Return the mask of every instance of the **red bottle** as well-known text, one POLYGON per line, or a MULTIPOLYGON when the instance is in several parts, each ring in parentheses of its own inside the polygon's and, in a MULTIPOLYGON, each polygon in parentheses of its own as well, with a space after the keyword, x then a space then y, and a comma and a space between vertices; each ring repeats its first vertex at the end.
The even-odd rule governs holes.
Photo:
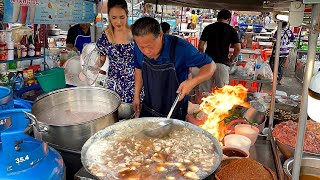
POLYGON ((25 31, 24 34, 20 42, 21 46, 22 46, 21 51, 21 55, 22 59, 24 57, 26 57, 27 53, 28 49, 27 51, 28 45, 28 39, 27 34, 25 31))

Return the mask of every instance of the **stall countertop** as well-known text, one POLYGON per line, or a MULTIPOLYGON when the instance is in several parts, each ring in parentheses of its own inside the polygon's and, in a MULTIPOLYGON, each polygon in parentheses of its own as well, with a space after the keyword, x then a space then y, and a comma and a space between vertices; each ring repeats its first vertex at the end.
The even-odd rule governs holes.
POLYGON ((255 39, 267 40, 271 39, 271 37, 265 36, 255 36, 255 39))
POLYGON ((62 34, 55 36, 50 36, 52 35, 48 36, 48 38, 59 39, 66 39, 67 37, 67 35, 62 34))
POLYGON ((259 45, 262 46, 272 46, 273 44, 273 42, 259 42, 259 45))

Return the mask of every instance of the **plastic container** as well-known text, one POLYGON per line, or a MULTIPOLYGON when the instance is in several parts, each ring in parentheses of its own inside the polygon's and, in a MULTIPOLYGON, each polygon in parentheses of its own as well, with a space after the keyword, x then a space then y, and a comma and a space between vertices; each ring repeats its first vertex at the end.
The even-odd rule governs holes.
POLYGON ((65 76, 64 68, 55 68, 43 72, 37 73, 35 77, 36 77, 40 85, 44 92, 48 92, 56 90, 61 88, 65 88, 66 87, 66 83, 65 76))
POLYGON ((13 95, 12 89, 4 86, 0 86, 0 110, 12 109, 14 108, 13 95))
POLYGON ((66 50, 62 50, 60 53, 60 67, 63 67, 64 63, 68 60, 68 52, 66 50))
POLYGON ((261 32, 263 28, 263 26, 261 25, 253 25, 253 32, 256 33, 261 33, 261 32))
POLYGON ((247 30, 248 26, 248 24, 245 24, 242 23, 238 24, 238 27, 242 30, 247 30))
POLYGON ((224 145, 227 146, 239 147, 245 149, 249 151, 251 144, 251 140, 245 136, 237 134, 231 134, 224 137, 224 145))
POLYGON ((14 108, 17 108, 22 109, 20 108, 25 109, 31 109, 32 107, 31 103, 27 102, 29 101, 20 100, 16 100, 15 98, 14 103, 14 108))
POLYGON ((259 129, 257 127, 247 124, 240 124, 235 126, 235 134, 242 135, 250 139, 251 143, 251 147, 254 144, 257 139, 259 133, 259 129))
POLYGON ((222 146, 223 155, 223 159, 228 158, 232 158, 236 157, 243 158, 248 158, 250 154, 248 150, 243 148, 230 146, 224 146, 223 148, 222 146))

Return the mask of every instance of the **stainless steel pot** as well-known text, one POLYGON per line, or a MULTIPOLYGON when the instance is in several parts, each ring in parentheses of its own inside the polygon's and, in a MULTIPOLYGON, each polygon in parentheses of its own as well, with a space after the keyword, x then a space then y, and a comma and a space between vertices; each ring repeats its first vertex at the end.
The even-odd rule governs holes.
POLYGON ((119 96, 113 91, 104 88, 94 87, 77 87, 75 88, 68 88, 55 91, 52 92, 39 97, 36 101, 32 108, 32 113, 38 118, 38 124, 36 128, 34 128, 35 137, 42 140, 50 143, 54 147, 61 149, 66 149, 79 153, 83 145, 87 139, 100 130, 118 121, 118 110, 121 101, 119 96))
MULTIPOLYGON (((312 175, 315 177, 320 178, 320 159, 316 157, 303 157, 301 163, 300 176, 303 175, 312 175)), ((294 158, 289 158, 291 159, 286 160, 283 166, 283 167, 286 177, 287 180, 291 180, 292 178, 292 172, 294 160, 294 158)))
POLYGON ((121 103, 118 110, 119 118, 119 120, 126 119, 134 118, 133 117, 134 113, 133 106, 132 104, 128 103, 121 103))
MULTIPOLYGON (((97 142, 109 136, 117 135, 125 133, 137 133, 143 129, 147 123, 158 123, 167 119, 165 118, 146 117, 144 118, 138 118, 120 122, 106 128, 98 132, 88 139, 86 143, 83 146, 81 152, 81 160, 83 165, 85 169, 89 172, 88 168, 92 162, 96 160, 87 153, 90 147, 97 142)), ((200 134, 202 134, 210 139, 216 155, 216 160, 214 164, 208 172, 208 176, 212 174, 219 166, 222 159, 222 149, 220 144, 210 133, 203 129, 190 123, 181 120, 171 119, 174 127, 178 126, 188 128, 200 134)), ((98 179, 100 178, 95 175, 97 174, 92 174, 98 179)), ((97 154, 97 156, 101 156, 101 154, 97 154)))

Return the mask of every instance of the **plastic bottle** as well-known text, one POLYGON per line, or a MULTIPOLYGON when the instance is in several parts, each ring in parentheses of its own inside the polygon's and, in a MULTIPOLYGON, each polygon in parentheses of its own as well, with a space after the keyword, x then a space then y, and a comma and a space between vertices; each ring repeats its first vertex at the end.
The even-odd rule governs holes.
POLYGON ((59 54, 60 60, 60 67, 63 67, 64 63, 66 62, 68 57, 66 56, 68 56, 68 52, 66 50, 62 50, 61 52, 60 50, 60 56, 59 54))
POLYGON ((21 55, 22 59, 24 56, 25 58, 27 54, 28 42, 27 32, 24 32, 24 34, 20 42, 21 46, 21 55))
POLYGON ((255 73, 253 79, 256 80, 257 78, 258 72, 262 65, 264 61, 263 60, 261 57, 261 54, 257 54, 257 58, 255 60, 255 73))
POLYGON ((239 52, 238 59, 239 62, 242 61, 243 57, 244 56, 240 53, 239 52))

